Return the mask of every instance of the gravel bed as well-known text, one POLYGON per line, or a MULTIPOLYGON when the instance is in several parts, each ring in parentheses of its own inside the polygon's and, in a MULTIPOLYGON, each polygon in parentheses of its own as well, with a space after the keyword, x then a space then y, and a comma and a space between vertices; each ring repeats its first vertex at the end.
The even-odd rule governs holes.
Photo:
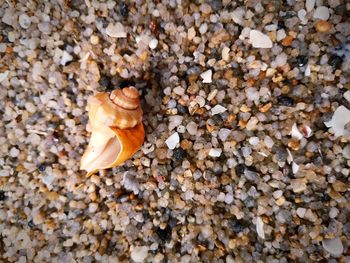
POLYGON ((253 0, 237 1, 223 0, 91 1, 87 0, 27 1, 0 0, 0 262, 237 262, 350 262, 350 123, 350 3, 345 0, 253 0), (96 92, 134 85, 141 94, 146 136, 144 145, 133 157, 122 165, 87 178, 79 168, 79 162, 89 140, 88 117, 85 109, 88 97, 96 92))

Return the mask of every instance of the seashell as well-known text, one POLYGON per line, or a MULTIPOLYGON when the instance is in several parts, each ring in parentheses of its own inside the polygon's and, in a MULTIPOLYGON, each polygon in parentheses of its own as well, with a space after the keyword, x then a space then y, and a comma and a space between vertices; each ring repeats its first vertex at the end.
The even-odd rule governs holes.
POLYGON ((111 94, 105 92, 99 93, 89 98, 87 108, 89 116, 89 122, 91 126, 91 137, 87 148, 81 160, 80 169, 88 171, 88 176, 96 172, 100 169, 106 169, 120 165, 132 156, 142 145, 144 141, 144 128, 142 122, 142 110, 140 106, 140 101, 138 91, 132 86, 127 88, 112 91, 111 94))

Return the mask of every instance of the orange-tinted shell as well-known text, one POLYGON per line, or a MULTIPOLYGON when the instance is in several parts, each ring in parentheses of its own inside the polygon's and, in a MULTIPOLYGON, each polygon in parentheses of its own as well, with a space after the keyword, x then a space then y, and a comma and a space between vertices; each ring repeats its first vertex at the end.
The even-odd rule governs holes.
POLYGON ((142 122, 142 112, 137 90, 132 87, 114 91, 110 94, 106 93, 99 93, 89 99, 87 108, 89 113, 89 119, 92 131, 89 144, 81 160, 81 164, 80 169, 85 170, 91 175, 101 169, 106 169, 120 165, 133 155, 142 146, 144 139, 144 128, 142 122))

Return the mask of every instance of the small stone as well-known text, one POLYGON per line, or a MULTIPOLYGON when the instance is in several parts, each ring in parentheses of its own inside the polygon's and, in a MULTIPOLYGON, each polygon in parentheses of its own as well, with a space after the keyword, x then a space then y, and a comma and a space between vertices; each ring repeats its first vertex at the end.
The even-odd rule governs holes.
POLYGON ((298 216, 298 217, 303 218, 304 218, 304 217, 306 213, 306 209, 301 207, 300 207, 298 208, 297 208, 296 212, 298 216))
POLYGON ((343 61, 343 60, 340 56, 334 55, 333 55, 329 58, 328 63, 328 64, 332 66, 335 69, 340 69, 342 65, 343 61))
POLYGON ((345 183, 341 181, 337 180, 333 182, 332 185, 333 189, 338 192, 344 192, 348 191, 348 187, 346 183, 345 183))
POLYGON ((20 15, 19 18, 19 22, 20 26, 24 29, 28 29, 30 27, 31 23, 30 17, 26 14, 24 13, 20 15))
POLYGON ((209 156, 214 157, 220 157, 222 152, 222 149, 218 148, 211 148, 209 151, 209 156))
POLYGON ((12 147, 9 153, 10 156, 15 158, 16 157, 18 156, 20 152, 17 148, 13 147, 12 147))
POLYGON ((254 48, 272 48, 273 44, 271 40, 268 35, 263 34, 263 33, 257 30, 251 30, 249 36, 250 43, 251 43, 254 48))
POLYGON ((329 32, 332 28, 332 24, 329 22, 325 20, 320 20, 316 22, 315 27, 317 31, 322 33, 329 32))
POLYGON ((193 122, 188 123, 186 127, 187 130, 190 135, 196 135, 197 133, 198 128, 198 124, 196 124, 196 123, 192 121, 193 122))
POLYGON ((153 50, 154 49, 156 48, 158 44, 158 40, 154 38, 155 39, 152 39, 149 43, 149 48, 153 50))
POLYGON ((226 47, 223 47, 221 55, 222 55, 222 59, 228 62, 230 57, 229 55, 230 49, 231 48, 224 46, 226 47))
POLYGON ((290 182, 291 187, 294 193, 299 193, 304 192, 307 188, 307 186, 304 180, 302 179, 292 179, 290 182))
POLYGON ((226 128, 221 128, 223 129, 220 129, 218 134, 220 139, 220 140, 225 141, 226 141, 231 132, 231 130, 226 128))
POLYGON ((180 138, 178 133, 176 132, 172 134, 165 142, 169 149, 175 149, 177 145, 180 141, 180 138))
POLYGON ((263 239, 265 239, 264 227, 264 223, 260 217, 257 217, 256 224, 256 230, 258 234, 259 237, 263 239))
POLYGON ((89 213, 95 213, 96 212, 98 208, 98 204, 96 203, 90 203, 89 206, 88 211, 89 209, 89 213))
POLYGON ((250 118, 246 126, 246 129, 250 131, 255 130, 257 129, 257 125, 259 121, 258 118, 257 118, 254 116, 250 118))
POLYGON ((97 45, 99 42, 99 37, 95 35, 91 35, 90 38, 90 43, 93 45, 97 45))
POLYGON ((330 16, 329 9, 325 6, 319 6, 319 8, 318 6, 314 12, 313 17, 315 19, 328 20, 330 16))
POLYGON ((336 238, 332 239, 324 239, 322 242, 323 247, 326 251, 335 256, 339 256, 343 253, 344 249, 343 245, 340 239, 341 238, 336 238))
POLYGON ((115 24, 111 23, 110 22, 106 29, 106 33, 111 37, 116 38, 126 38, 127 36, 126 32, 125 31, 124 26, 120 23, 119 22, 115 24))
POLYGON ((212 116, 218 114, 220 114, 228 110, 224 107, 220 105, 218 105, 214 106, 211 110, 211 114, 212 116))
POLYGON ((31 113, 35 113, 36 112, 36 108, 34 104, 30 102, 26 102, 25 105, 26 110, 31 113))
POLYGON ((187 33, 187 37, 190 41, 191 40, 196 36, 196 31, 194 27, 193 27, 189 28, 189 29, 187 33))
POLYGON ((287 96, 279 96, 278 98, 278 102, 282 105, 284 106, 291 107, 294 105, 294 100, 291 98, 287 96))
POLYGON ((302 67, 306 65, 308 62, 308 57, 303 55, 300 55, 296 57, 296 64, 298 67, 302 67))
POLYGON ((148 254, 148 252, 149 248, 145 246, 136 246, 131 248, 131 259, 135 261, 136 262, 142 262, 147 258, 148 254))
POLYGON ((1 73, 0 74, 0 83, 7 79, 8 74, 9 76, 9 71, 5 71, 1 73))
POLYGON ((206 71, 201 74, 200 75, 202 79, 202 82, 205 83, 212 83, 212 70, 208 70, 206 71))
POLYGON ((307 12, 311 12, 314 8, 314 7, 316 0, 306 0, 305 7, 307 11, 307 12))
POLYGON ((60 64, 64 66, 69 62, 73 60, 73 58, 67 51, 63 51, 63 53, 61 59, 60 64))
POLYGON ((307 13, 304 9, 302 9, 298 11, 298 17, 301 21, 301 24, 305 25, 305 23, 306 25, 308 21, 306 17, 307 13))
POLYGON ((120 13, 123 17, 127 17, 129 13, 129 8, 126 2, 124 1, 123 0, 120 4, 119 9, 120 13))
POLYGON ((282 41, 281 44, 284 46, 291 46, 292 43, 294 39, 294 37, 290 35, 286 36, 282 41))
POLYGON ((0 202, 5 200, 6 196, 4 191, 0 190, 0 202))
POLYGON ((173 150, 173 158, 177 161, 181 161, 185 159, 186 157, 186 151, 180 147, 173 150))

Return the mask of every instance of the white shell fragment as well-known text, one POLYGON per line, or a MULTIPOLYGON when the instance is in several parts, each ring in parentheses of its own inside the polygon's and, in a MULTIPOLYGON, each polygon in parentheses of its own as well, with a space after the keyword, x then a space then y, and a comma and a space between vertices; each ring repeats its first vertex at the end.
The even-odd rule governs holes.
POLYGON ((266 35, 261 32, 257 30, 251 30, 249 35, 249 39, 251 43, 254 48, 272 48, 273 44, 271 40, 268 35, 266 35))
POLYGON ((180 138, 178 133, 176 132, 172 134, 165 142, 169 149, 175 149, 177 145, 180 141, 180 138))
POLYGON ((339 237, 334 239, 326 239, 322 241, 323 248, 328 252, 333 255, 336 256, 340 256, 343 252, 344 248, 342 243, 339 237))
POLYGON ((339 106, 334 113, 334 114, 331 120, 327 122, 324 122, 324 123, 328 128, 332 128, 334 133, 335 137, 338 137, 344 135, 344 130, 345 126, 349 121, 350 123, 350 110, 343 106, 339 106))
POLYGON ((292 170, 293 174, 296 174, 299 170, 299 165, 294 162, 292 162, 292 170))
POLYGON ((116 38, 126 38, 127 35, 125 31, 124 26, 120 23, 119 22, 115 24, 111 23, 110 22, 106 29, 106 33, 111 37, 116 38))
POLYGON ((220 105, 217 105, 215 106, 211 109, 211 115, 214 115, 222 113, 228 110, 224 107, 220 105))
POLYGON ((258 234, 259 237, 263 239, 265 239, 265 235, 264 231, 263 227, 264 229, 264 224, 261 218, 262 217, 257 217, 256 224, 256 230, 258 234))
POLYGON ((208 70, 204 72, 199 76, 201 76, 203 84, 204 83, 212 83, 212 70, 208 70))
POLYGON ((301 140, 303 137, 302 133, 299 130, 295 122, 292 127, 291 134, 292 137, 296 139, 301 140))

